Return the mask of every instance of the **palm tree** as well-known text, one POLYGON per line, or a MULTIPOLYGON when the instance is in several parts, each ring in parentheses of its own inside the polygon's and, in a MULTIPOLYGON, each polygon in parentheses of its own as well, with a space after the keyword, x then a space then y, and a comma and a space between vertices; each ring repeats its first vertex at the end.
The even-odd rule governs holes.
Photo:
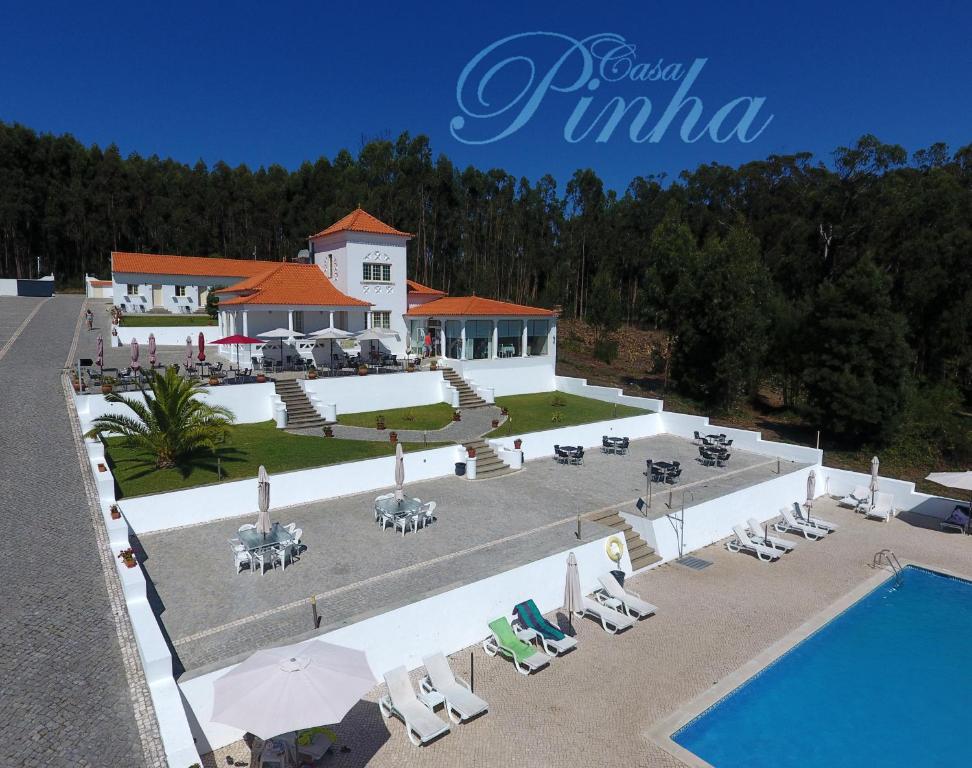
POLYGON ((113 393, 106 396, 106 402, 124 404, 134 412, 134 417, 121 414, 106 414, 96 418, 86 437, 113 435, 124 437, 127 447, 141 450, 154 455, 157 468, 171 468, 190 455, 204 449, 214 451, 227 435, 234 416, 230 409, 208 404, 195 397, 205 391, 201 387, 179 376, 176 368, 168 368, 162 376, 153 372, 149 377, 150 392, 142 389, 145 403, 113 393))

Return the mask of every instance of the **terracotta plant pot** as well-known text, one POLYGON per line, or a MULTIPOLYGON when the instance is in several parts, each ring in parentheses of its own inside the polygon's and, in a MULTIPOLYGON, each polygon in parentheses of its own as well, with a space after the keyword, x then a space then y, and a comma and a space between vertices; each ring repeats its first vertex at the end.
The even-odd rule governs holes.
POLYGON ((430 363, 430 370, 435 371, 437 370, 437 362, 433 359, 430 363))
POLYGON ((363 365, 362 365, 358 367, 358 375, 360 376, 364 376, 368 374, 368 370, 367 366, 363 365))
POLYGON ((112 505, 110 509, 110 515, 112 520, 117 520, 121 518, 121 513, 119 507, 116 505, 112 505))
POLYGON ((459 411, 455 411, 453 415, 453 421, 457 421, 455 422, 461 421, 461 412, 459 411))
POLYGON ((323 431, 324 437, 333 437, 333 430, 331 426, 328 425, 324 426, 323 431))
POLYGON ((499 424, 499 420, 497 419, 493 419, 491 423, 493 429, 498 428, 499 424))
POLYGON ((508 409, 505 407, 501 407, 501 413, 503 416, 507 416, 508 414, 508 409))
POLYGON ((210 376, 209 379, 209 385, 212 386, 218 386, 219 384, 219 379, 215 376, 210 376))
POLYGON ((415 369, 414 365, 409 364, 411 365, 407 365, 406 372, 410 373, 415 371, 415 369))
POLYGON ((476 448, 470 447, 466 449, 468 458, 473 459, 471 458, 476 458, 476 448))
POLYGON ((316 369, 312 369, 308 371, 307 378, 313 380, 317 378, 318 376, 316 369))
POLYGON ((97 465, 99 473, 102 473, 107 472, 107 467, 104 463, 100 463, 97 465))
POLYGON ((398 439, 398 437, 397 432, 393 431, 389 433, 389 439, 391 443, 397 443, 398 439))
POLYGON ((266 381, 266 377, 264 374, 260 373, 256 375, 256 383, 265 383, 266 381))
POLYGON ((520 450, 522 445, 522 440, 520 439, 515 439, 514 442, 514 447, 516 450, 520 450))
POLYGON ((134 568, 137 564, 134 558, 126 558, 128 559, 124 559, 124 562, 127 568, 134 568))
POLYGON ((111 393, 113 388, 112 385, 108 384, 110 385, 102 385, 101 387, 101 391, 103 395, 106 395, 111 393))

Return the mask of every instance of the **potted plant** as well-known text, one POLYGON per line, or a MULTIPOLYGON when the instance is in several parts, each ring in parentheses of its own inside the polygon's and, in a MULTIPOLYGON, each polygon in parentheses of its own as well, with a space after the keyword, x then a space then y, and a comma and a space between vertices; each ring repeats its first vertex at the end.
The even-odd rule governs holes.
POLYGON ((453 421, 457 422, 462 420, 461 419, 461 411, 457 410, 455 410, 453 414, 453 421))
POLYGON ((499 425, 499 419, 493 419, 491 423, 493 429, 496 429, 499 425))
POLYGON ((99 462, 97 466, 99 473, 102 473, 107 472, 107 467, 104 463, 100 462, 99 462))
POLYGON ((127 568, 134 568, 137 563, 132 547, 121 551, 118 556, 123 561, 127 568))
POLYGON ((361 363, 358 367, 358 376, 364 376, 368 374, 368 370, 367 365, 361 363))
POLYGON ((433 358, 433 359, 430 360, 430 370, 432 371, 436 371, 437 369, 437 360, 433 358))
POLYGON ((518 438, 514 440, 514 447, 516 450, 520 450, 522 446, 522 440, 518 438))
POLYGON ((208 382, 210 386, 218 386, 220 382, 218 377, 214 373, 210 373, 209 377, 208 382))
POLYGON ((397 443, 398 439, 398 436, 396 431, 391 431, 389 434, 389 438, 391 443, 397 443))
POLYGON ((310 367, 307 372, 307 378, 311 380, 317 379, 318 373, 316 367, 310 367))
POLYGON ((379 430, 385 430, 385 419, 383 414, 379 414, 376 418, 376 428, 379 430))
POLYGON ((110 508, 110 513, 111 519, 116 520, 121 519, 121 513, 120 509, 117 504, 112 504, 110 508))
POLYGON ((501 412, 502 416, 507 416, 508 414, 508 408, 504 406, 501 407, 501 412))
POLYGON ((468 458, 472 459, 476 458, 477 452, 475 447, 469 447, 466 448, 468 458))
POLYGON ((323 434, 325 438, 333 437, 333 430, 331 425, 325 425, 323 428, 323 434))
POLYGON ((410 373, 415 371, 415 367, 413 362, 412 364, 411 360, 407 365, 406 368, 406 372, 410 373))
POLYGON ((266 377, 264 373, 259 371, 256 375, 256 383, 265 383, 266 381, 266 377))

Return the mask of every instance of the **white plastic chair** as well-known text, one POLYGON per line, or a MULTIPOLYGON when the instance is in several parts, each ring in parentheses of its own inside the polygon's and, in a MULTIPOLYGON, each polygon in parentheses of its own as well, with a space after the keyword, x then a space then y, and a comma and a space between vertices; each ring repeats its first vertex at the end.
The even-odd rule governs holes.
POLYGON ((272 554, 271 550, 267 549, 253 552, 250 555, 252 563, 259 565, 261 576, 264 574, 266 564, 270 563, 273 568, 272 554))
MULTIPOLYGON (((382 513, 379 507, 379 503, 386 500, 390 499, 394 497, 394 493, 386 493, 375 498, 374 511, 375 521, 378 521, 382 514, 382 513)), ((384 528, 384 524, 382 527, 384 528)))
POLYGON ((245 524, 238 527, 238 532, 242 532, 256 529, 256 524, 245 524))
POLYGON ((241 572, 244 564, 252 569, 252 563, 250 554, 240 542, 236 539, 229 539, 228 541, 233 551, 237 575, 241 572))
POLYGON ((302 532, 302 528, 295 528, 291 533, 291 560, 295 559, 295 555, 299 557, 300 551, 302 532))
POLYGON ((423 527, 429 522, 436 520, 434 513, 437 507, 437 502, 431 501, 424 504, 422 510, 422 519, 421 523, 423 527))

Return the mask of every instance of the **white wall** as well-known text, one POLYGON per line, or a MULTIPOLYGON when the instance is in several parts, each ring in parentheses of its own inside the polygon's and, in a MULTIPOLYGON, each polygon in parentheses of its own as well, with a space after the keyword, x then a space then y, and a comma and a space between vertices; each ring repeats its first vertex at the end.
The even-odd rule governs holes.
MULTIPOLYGON (((267 421, 273 418, 271 398, 275 393, 274 383, 268 382, 261 384, 222 385, 215 387, 204 386, 205 392, 199 396, 201 400, 210 404, 227 407, 234 413, 236 423, 255 423, 267 421)), ((107 413, 117 413, 131 415, 131 411, 125 405, 107 402, 106 397, 99 392, 90 394, 75 394, 75 404, 81 424, 82 432, 86 432, 91 426, 94 419, 107 413)), ((140 392, 125 392, 120 394, 127 399, 144 402, 144 398, 140 392)))
POLYGON ((202 326, 169 326, 147 327, 129 327, 122 325, 117 328, 118 332, 115 342, 124 345, 130 344, 132 339, 136 339, 141 346, 141 356, 147 355, 147 347, 149 334, 154 334, 157 346, 177 346, 184 347, 187 336, 191 337, 195 355, 199 331, 203 333, 208 345, 223 336, 218 325, 202 326))
MULTIPOLYGON (((949 517, 956 504, 969 505, 969 496, 959 491, 943 491, 963 496, 959 499, 934 496, 915 491, 914 483, 892 478, 879 476, 878 491, 892 494, 896 511, 908 511, 936 518, 940 520, 949 517)), ((840 497, 848 495, 855 487, 861 485, 870 486, 870 474, 825 467, 816 487, 833 496, 840 497)))
POLYGON ((444 380, 441 372, 417 371, 409 374, 391 374, 337 377, 325 377, 314 380, 303 379, 299 381, 306 394, 315 398, 322 404, 332 403, 337 405, 337 414, 362 412, 427 405, 444 401, 442 384, 444 380))
MULTIPOLYGON (((134 532, 140 534, 188 525, 195 525, 223 518, 257 514, 257 477, 207 485, 172 492, 128 498, 119 503, 125 518, 134 532)), ((271 474, 271 504, 276 509, 393 486, 395 456, 390 455, 369 460, 350 462, 284 473, 271 474)), ((458 448, 451 446, 405 453, 405 472, 411 483, 454 473, 455 462, 459 460, 458 448)))
POLYGON ((17 283, 17 279, 0 279, 0 296, 18 296, 17 283))
POLYGON ((635 440, 653 436, 664 432, 661 414, 645 414, 645 415, 622 418, 588 424, 571 426, 524 434, 518 434, 488 439, 489 444, 495 448, 513 449, 515 439, 519 438, 523 440, 522 449, 525 461, 548 457, 554 455, 554 445, 583 446, 586 450, 601 446, 603 436, 628 437, 635 440))
MULTIPOLYGON (((685 509, 683 553, 688 553, 718 541, 732 534, 732 525, 739 524, 745 525, 745 521, 751 516, 761 522, 778 517, 780 508, 806 499, 807 478, 811 469, 817 473, 816 487, 818 496, 824 494, 820 466, 813 466, 798 470, 685 509)), ((678 540, 675 529, 668 518, 649 519, 633 509, 620 514, 665 561, 679 557, 678 540)), ((681 497, 676 485, 674 498, 680 503, 681 497)), ((692 505, 691 497, 687 493, 685 501, 687 505, 692 505)), ((669 513, 680 514, 680 506, 669 513)), ((662 504, 660 499, 654 502, 657 507, 662 504)))
POLYGON ((586 379, 570 377, 556 376, 555 381, 557 391, 607 402, 622 404, 658 412, 662 412, 664 408, 663 400, 624 395, 621 389, 588 384, 586 379))
POLYGON ((555 356, 547 355, 538 357, 474 360, 443 360, 443 365, 452 368, 471 385, 493 389, 495 397, 538 392, 548 392, 556 390, 555 356))
MULTIPOLYGON (((373 672, 380 678, 384 672, 402 664, 412 669, 421 666, 421 657, 438 650, 448 655, 478 643, 488 634, 488 623, 501 615, 511 616, 514 604, 532 597, 543 613, 562 607, 567 555, 565 551, 321 635, 322 640, 365 651, 373 672)), ((201 728, 195 732, 201 751, 219 748, 242 738, 243 732, 210 721, 213 698, 213 681, 233 667, 228 667, 179 683, 183 694, 201 728)), ((577 558, 582 591, 588 595, 597 585, 597 577, 615 567, 605 552, 606 537, 571 549, 577 558)), ((492 660, 475 649, 478 663, 510 665, 502 659, 492 660)), ((627 573, 632 572, 626 549, 620 567, 627 573)), ((645 631, 636 625, 629 632, 645 631)), ((506 674, 518 675, 511 667, 506 674)), ((554 659, 551 666, 561 663, 554 659)))

